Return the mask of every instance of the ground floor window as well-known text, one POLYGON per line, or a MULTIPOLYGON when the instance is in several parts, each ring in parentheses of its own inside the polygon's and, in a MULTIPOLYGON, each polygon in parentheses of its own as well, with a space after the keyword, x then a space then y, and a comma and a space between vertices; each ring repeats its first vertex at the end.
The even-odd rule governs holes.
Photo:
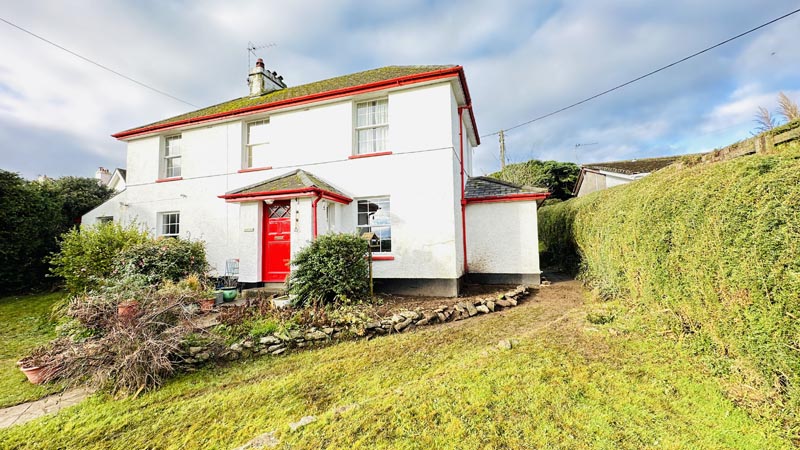
POLYGON ((97 216, 96 222, 99 224, 103 224, 113 222, 113 216, 99 216, 98 218, 97 216))
POLYGON ((373 248, 373 252, 382 253, 392 252, 391 229, 390 200, 388 196, 365 199, 361 199, 357 201, 358 214, 357 225, 359 235, 368 232, 373 232, 378 236, 379 242, 378 246, 373 248))
POLYGON ((159 225, 158 227, 160 236, 165 236, 178 237, 180 230, 180 212, 163 212, 159 214, 159 225))

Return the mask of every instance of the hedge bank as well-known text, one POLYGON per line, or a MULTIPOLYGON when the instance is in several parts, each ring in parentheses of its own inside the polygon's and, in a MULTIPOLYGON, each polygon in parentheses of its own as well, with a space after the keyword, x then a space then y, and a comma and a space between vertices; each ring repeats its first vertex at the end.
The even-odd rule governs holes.
POLYGON ((781 411, 795 436, 799 436, 800 384, 800 145, 793 144, 772 155, 753 155, 719 163, 666 169, 633 183, 540 209, 539 221, 544 261, 580 269, 580 276, 604 297, 625 299, 633 306, 666 310, 674 319, 675 330, 714 356, 717 370, 753 392, 746 400, 781 411))

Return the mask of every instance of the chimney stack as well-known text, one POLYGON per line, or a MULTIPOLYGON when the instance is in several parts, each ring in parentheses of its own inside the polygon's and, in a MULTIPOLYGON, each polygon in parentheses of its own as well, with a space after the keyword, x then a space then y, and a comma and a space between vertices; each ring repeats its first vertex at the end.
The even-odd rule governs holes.
POLYGON ((259 58, 256 63, 255 67, 250 72, 248 78, 248 82, 250 93, 250 97, 256 97, 275 91, 286 88, 287 86, 283 81, 283 76, 278 76, 277 72, 272 72, 265 69, 263 59, 259 58))
POLYGON ((98 184, 103 185, 108 185, 112 175, 109 170, 103 167, 99 167, 94 177, 98 180, 98 184))

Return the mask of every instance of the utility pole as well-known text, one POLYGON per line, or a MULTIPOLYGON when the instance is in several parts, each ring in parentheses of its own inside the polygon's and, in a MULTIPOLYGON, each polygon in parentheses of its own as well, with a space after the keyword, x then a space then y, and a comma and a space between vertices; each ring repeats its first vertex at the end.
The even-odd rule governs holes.
POLYGON ((505 148, 504 131, 500 129, 499 134, 500 156, 501 166, 501 170, 505 169, 506 163, 505 152, 505 148))

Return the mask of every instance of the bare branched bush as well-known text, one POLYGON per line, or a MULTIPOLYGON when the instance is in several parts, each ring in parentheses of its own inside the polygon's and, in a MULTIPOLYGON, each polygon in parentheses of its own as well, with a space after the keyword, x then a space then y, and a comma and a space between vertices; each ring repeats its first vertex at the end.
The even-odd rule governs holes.
POLYGON ((36 350, 20 362, 24 365, 44 367, 44 381, 60 381, 68 385, 86 384, 107 390, 117 395, 134 394, 157 387, 175 372, 180 364, 183 346, 188 336, 197 329, 193 322, 198 312, 196 301, 208 295, 207 280, 199 276, 192 276, 178 283, 168 283, 160 288, 144 284, 137 284, 132 280, 114 285, 103 286, 96 291, 74 297, 66 309, 66 317, 88 332, 71 334, 36 350), (121 314, 118 309, 121 305, 135 303, 135 314, 121 314))
POLYGON ((778 98, 778 102, 781 113, 786 119, 787 121, 791 121, 795 120, 800 119, 800 107, 798 107, 797 103, 791 100, 784 92, 780 92, 778 98))
POLYGON ((776 125, 776 121, 771 112, 766 108, 759 106, 756 114, 754 120, 757 124, 756 131, 761 132, 768 131, 774 129, 776 125))

